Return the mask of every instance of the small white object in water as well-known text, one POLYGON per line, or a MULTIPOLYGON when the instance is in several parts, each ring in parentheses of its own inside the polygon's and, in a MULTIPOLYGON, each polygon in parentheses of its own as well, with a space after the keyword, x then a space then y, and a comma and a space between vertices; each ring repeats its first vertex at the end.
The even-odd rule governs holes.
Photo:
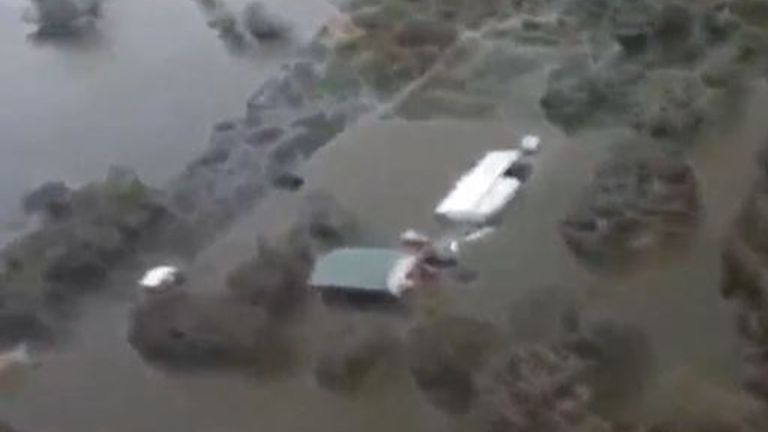
POLYGON ((491 226, 486 226, 472 232, 465 236, 464 241, 467 242, 472 242, 481 240, 487 237, 495 232, 495 228, 491 226))
POLYGON ((21 343, 12 349, 0 353, 0 392, 16 391, 22 387, 30 369, 38 365, 38 363, 31 356, 25 343, 21 343))
POLYGON ((451 253, 457 256, 460 251, 459 241, 454 240, 449 243, 449 244, 448 248, 451 253))
POLYGON ((140 286, 148 292, 162 292, 173 286, 183 283, 183 276, 180 270, 173 266, 159 266, 151 269, 146 272, 139 282, 140 286))
POLYGON ((415 256, 405 256, 396 262, 387 278, 387 289, 396 297, 400 297, 407 290, 414 288, 416 286, 416 282, 408 276, 417 265, 419 259, 415 256))
POLYGON ((540 137, 535 135, 526 135, 522 140, 520 146, 525 154, 534 154, 538 152, 540 148, 541 142, 540 137))
POLYGON ((415 252, 420 250, 424 248, 431 243, 431 239, 426 235, 420 232, 413 229, 408 229, 401 234, 400 238, 400 242, 403 247, 411 250, 415 252))
POLYGON ((0 353, 0 373, 3 372, 10 367, 17 364, 31 364, 32 362, 26 343, 22 343, 10 350, 0 353))

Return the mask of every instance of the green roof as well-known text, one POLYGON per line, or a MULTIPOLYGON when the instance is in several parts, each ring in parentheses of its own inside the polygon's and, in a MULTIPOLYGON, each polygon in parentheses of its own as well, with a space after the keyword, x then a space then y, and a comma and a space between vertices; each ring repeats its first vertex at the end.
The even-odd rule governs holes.
POLYGON ((363 248, 344 248, 333 251, 319 259, 310 278, 310 285, 317 287, 325 287, 344 288, 361 290, 388 291, 388 278, 393 267, 405 254, 397 250, 389 249, 363 248))

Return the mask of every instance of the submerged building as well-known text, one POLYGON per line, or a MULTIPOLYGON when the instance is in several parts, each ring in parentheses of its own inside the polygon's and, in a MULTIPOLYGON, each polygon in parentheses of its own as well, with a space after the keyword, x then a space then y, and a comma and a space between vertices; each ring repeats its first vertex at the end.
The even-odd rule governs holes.
POLYGON ((342 248, 329 253, 318 260, 310 277, 310 286, 320 290, 326 295, 333 297, 345 297, 351 300, 373 301, 382 300, 397 300, 410 285, 407 276, 416 264, 416 256, 394 249, 372 248, 342 248))
POLYGON ((436 206, 434 212, 437 219, 449 226, 446 233, 435 241, 420 233, 412 230, 405 231, 401 237, 401 249, 371 248, 340 248, 318 259, 309 281, 310 286, 320 290, 325 298, 359 301, 377 301, 397 302, 405 291, 423 286, 435 281, 446 271, 459 269, 460 265, 458 261, 459 243, 472 241, 484 237, 493 230, 492 225, 498 222, 502 212, 514 198, 521 187, 530 176, 532 169, 530 157, 539 150, 540 140, 537 136, 529 135, 521 140, 520 148, 487 152, 470 170, 463 174, 452 189, 436 206))

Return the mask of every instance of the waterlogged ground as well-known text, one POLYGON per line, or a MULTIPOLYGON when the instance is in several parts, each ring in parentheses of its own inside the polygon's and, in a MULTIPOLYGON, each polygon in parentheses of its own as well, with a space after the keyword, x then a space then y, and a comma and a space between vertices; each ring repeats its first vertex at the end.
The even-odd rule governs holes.
MULTIPOLYGON (((619 46, 597 40, 591 53, 602 60, 592 69, 551 76, 549 72, 570 57, 578 57, 588 49, 575 38, 553 31, 546 16, 543 22, 515 20, 500 28, 466 33, 444 63, 392 95, 378 88, 379 108, 350 127, 296 170, 309 188, 331 191, 342 207, 356 215, 367 244, 390 245, 405 227, 437 231, 431 209, 455 179, 482 151, 514 145, 526 132, 541 135, 544 145, 531 178, 494 236, 465 248, 466 263, 481 275, 473 285, 448 285, 436 296, 417 300, 417 314, 460 315, 486 320, 505 331, 507 345, 556 340, 566 309, 576 309, 585 320, 617 322, 648 343, 609 346, 607 363, 619 392, 597 401, 589 409, 605 419, 647 424, 670 418, 711 426, 730 421, 740 423, 758 404, 743 390, 743 343, 734 324, 734 309, 721 295, 723 243, 759 170, 754 157, 768 133, 762 114, 768 105, 765 80, 726 92, 732 99, 690 101, 665 87, 680 77, 665 70, 651 79, 625 71, 639 65, 653 72, 664 62, 698 71, 702 66, 653 39, 647 61, 619 56, 619 46), (659 242, 638 265, 613 270, 591 266, 562 240, 561 224, 605 161, 653 152, 658 146, 670 150, 663 157, 685 156, 695 176, 700 210, 697 225, 681 249, 659 242), (703 128, 697 119, 699 102, 715 109, 703 128), (646 133, 658 140, 644 148, 632 139, 646 133), (383 119, 377 114, 423 120, 383 119), (643 99, 657 96, 662 100, 658 106, 643 99), (515 49, 496 51, 510 42, 515 40, 515 49)), ((280 330, 289 333, 294 355, 277 374, 258 374, 254 371, 226 372, 215 368, 194 374, 145 362, 127 340, 130 305, 135 296, 132 274, 116 276, 115 286, 82 302, 71 330, 54 348, 40 353, 40 363, 0 391, 0 417, 27 431, 242 431, 265 428, 277 430, 386 431, 479 430, 475 419, 446 416, 415 381, 398 355, 367 377, 359 393, 352 396, 330 392, 319 385, 312 368, 325 345, 336 343, 327 333, 345 319, 368 324, 379 320, 399 333, 414 323, 404 316, 375 316, 325 308, 310 296, 300 315, 280 330)), ((288 228, 303 199, 303 192, 272 191, 190 261, 190 292, 203 295, 222 292, 231 269, 253 255, 260 237, 271 237, 288 228)), ((352 69, 378 60, 385 47, 375 53, 352 47, 352 69)), ((389 90, 385 68, 360 75, 389 90)), ((738 58, 751 74, 752 47, 748 42, 738 58)), ((375 27, 361 45, 387 42, 375 27)), ((551 432, 622 430, 574 427, 551 432)), ((686 23, 685 18, 672 13, 665 25, 686 23)), ((655 38, 679 37, 679 33, 657 31, 655 38)), ((540 400, 524 400, 534 412, 540 400)))
MULTIPOLYGON (((598 161, 606 155, 615 133, 593 133, 575 140, 563 137, 531 113, 517 122, 493 123, 434 122, 415 124, 399 121, 367 124, 348 132, 305 167, 310 183, 335 190, 339 199, 384 239, 396 235, 400 227, 432 228, 431 206, 450 183, 456 171, 467 165, 481 149, 499 148, 517 140, 522 132, 536 130, 547 145, 528 188, 510 211, 507 222, 494 238, 469 247, 466 258, 482 275, 477 285, 452 287, 441 297, 438 308, 481 316, 506 326, 513 305, 545 290, 555 298, 577 298, 596 316, 613 317, 636 324, 650 336, 657 365, 647 397, 629 417, 720 407, 702 406, 738 393, 738 343, 730 324, 730 316, 718 294, 719 239, 752 175, 748 169, 738 176, 728 175, 730 163, 747 163, 764 129, 757 115, 747 117, 742 132, 713 135, 695 156, 710 211, 705 229, 688 255, 633 276, 604 279, 592 277, 578 266, 556 234, 556 223, 598 161), (716 144, 727 138, 735 147, 724 153, 716 144), (685 402, 679 400, 680 391, 689 395, 685 402), (439 151, 440 163, 435 163, 435 151, 439 151)), ((4 396, 1 414, 31 429, 137 431, 161 429, 172 431, 244 431, 256 425, 284 430, 311 428, 340 431, 367 430, 445 430, 445 420, 421 398, 405 376, 386 369, 371 381, 361 397, 350 401, 319 389, 309 374, 268 379, 245 375, 163 373, 145 365, 124 340, 126 308, 121 298, 105 297, 87 303, 86 312, 73 338, 32 373, 25 385, 4 396)), ((200 280, 215 282, 216 276, 204 276, 208 270, 226 268, 253 245, 259 232, 267 232, 281 225, 278 214, 292 206, 293 198, 287 195, 274 197, 234 227, 201 257, 200 280)), ((322 310, 306 317, 314 328, 334 319, 322 310)), ((534 322, 525 333, 545 332, 550 323, 534 322)), ((304 337, 311 346, 312 330, 304 337)))
MULTIPOLYGON (((164 184, 204 149, 213 124, 220 119, 240 114, 250 92, 276 71, 283 62, 295 55, 295 47, 259 50, 258 55, 233 55, 206 23, 206 19, 193 1, 163 2, 109 1, 104 8, 104 14, 96 29, 78 37, 37 41, 31 36, 35 27, 21 19, 29 4, 22 0, 1 0, 0 5, 0 55, 7 59, 0 73, 0 97, 4 102, 0 115, 0 126, 4 135, 0 151, 14 157, 4 157, 0 170, 0 242, 14 235, 17 204, 22 195, 48 179, 60 179, 79 184, 103 177, 111 164, 132 166, 153 184, 164 184)), ((288 3, 272 2, 272 6, 283 14, 295 17, 297 42, 306 41, 333 10, 326 2, 312 0, 288 3)), ((245 2, 232 2, 231 7, 237 11, 245 2)))

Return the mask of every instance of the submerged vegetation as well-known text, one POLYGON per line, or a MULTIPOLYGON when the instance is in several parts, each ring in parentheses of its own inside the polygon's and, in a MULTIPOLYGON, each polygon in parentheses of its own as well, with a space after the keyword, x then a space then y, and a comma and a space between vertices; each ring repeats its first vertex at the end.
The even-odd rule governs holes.
POLYGON ((101 0, 31 0, 33 8, 28 18, 37 25, 37 37, 60 37, 72 36, 91 27, 100 16, 102 7, 101 0))
MULTIPOLYGON (((505 330, 495 322, 462 315, 448 307, 426 313, 420 298, 412 299, 411 315, 388 320, 354 311, 330 311, 320 306, 305 283, 315 258, 326 250, 360 240, 365 228, 329 194, 309 194, 301 173, 305 161, 364 116, 420 121, 443 119, 497 122, 508 120, 518 87, 533 83, 542 117, 568 137, 580 137, 596 131, 619 130, 623 133, 607 159, 597 164, 590 182, 560 219, 558 236, 573 255, 578 269, 596 280, 616 280, 652 265, 648 257, 666 256, 674 263, 689 251, 708 209, 693 159, 702 136, 725 125, 730 106, 724 100, 746 103, 746 87, 764 85, 768 66, 768 5, 761 1, 593 0, 356 0, 342 5, 343 16, 327 26, 298 57, 252 95, 243 117, 215 125, 209 148, 163 189, 150 188, 127 170, 115 169, 106 180, 75 189, 53 181, 26 198, 24 208, 41 220, 39 229, 3 250, 0 277, 0 344, 6 348, 23 341, 56 339, 67 317, 62 311, 75 299, 134 272, 144 254, 198 258, 206 244, 275 193, 299 197, 300 210, 285 216, 287 232, 253 243, 253 253, 227 270, 222 288, 200 292, 183 287, 156 295, 139 295, 129 317, 128 341, 148 363, 172 369, 218 370, 231 368, 288 374, 307 366, 295 358, 308 358, 316 383, 342 397, 356 397, 381 367, 406 377, 423 401, 460 426, 496 432, 758 432, 768 425, 768 307, 765 277, 768 246, 765 157, 758 158, 759 176, 722 247, 722 295, 736 305, 735 325, 749 352, 743 361, 744 391, 752 396, 749 410, 728 412, 716 423, 702 410, 700 418, 669 418, 628 414, 647 397, 646 387, 655 377, 654 343, 642 328, 618 318, 593 317, 576 303, 546 311, 554 329, 546 338, 521 339, 519 329, 505 330), (313 306, 322 314, 345 317, 327 329, 314 323, 313 306), (302 331, 321 341, 315 344, 299 342, 302 331)), ((231 45, 282 38, 290 31, 255 3, 239 18, 216 0, 199 0, 209 24, 231 45)), ((98 6, 36 0, 41 31, 57 32, 98 13, 98 6)), ((517 315, 514 326, 534 325, 517 315)))

